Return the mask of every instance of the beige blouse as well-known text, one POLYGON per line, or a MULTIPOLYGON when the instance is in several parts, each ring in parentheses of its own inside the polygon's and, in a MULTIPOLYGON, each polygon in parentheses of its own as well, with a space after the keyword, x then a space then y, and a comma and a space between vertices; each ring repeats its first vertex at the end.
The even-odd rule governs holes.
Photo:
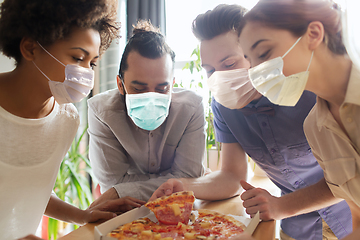
POLYGON ((342 198, 353 201, 360 207, 360 114, 360 71, 353 64, 344 102, 340 108, 340 118, 346 130, 345 134, 333 117, 327 105, 326 101, 318 97, 317 102, 312 110, 309 114, 304 123, 304 127, 305 133, 314 155, 317 159, 324 172, 324 176, 329 186, 335 197, 342 198))

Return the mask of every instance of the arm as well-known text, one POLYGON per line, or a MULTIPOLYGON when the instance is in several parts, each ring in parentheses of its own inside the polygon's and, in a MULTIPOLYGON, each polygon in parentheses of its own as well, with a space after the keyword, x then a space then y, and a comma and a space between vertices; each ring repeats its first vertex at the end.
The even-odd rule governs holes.
POLYGON ((83 225, 89 222, 95 222, 99 220, 107 220, 117 216, 116 213, 121 213, 130 210, 134 207, 139 207, 146 202, 135 199, 129 197, 105 202, 102 204, 95 207, 90 207, 86 210, 82 210, 72 205, 65 202, 60 199, 54 194, 52 194, 48 203, 45 213, 47 216, 63 221, 79 225, 83 225))
POLYGON ((195 178, 181 179, 184 185, 184 190, 190 190, 194 191, 196 198, 207 200, 214 200, 225 199, 233 196, 240 193, 240 186, 239 181, 247 178, 247 160, 246 155, 244 151, 241 146, 237 143, 223 143, 222 146, 221 156, 222 160, 221 171, 216 171, 199 178, 195 178))
POLYGON ((275 219, 277 220, 294 216, 311 212, 332 205, 341 201, 342 199, 335 198, 331 192, 323 177, 318 183, 298 190, 281 197, 275 197, 265 190, 260 188, 255 188, 242 180, 241 184, 246 191, 241 196, 242 200, 244 200, 243 204, 246 209, 246 212, 252 216, 256 214, 257 211, 260 211, 260 218, 263 220, 268 220, 275 219))
POLYGON ((360 228, 359 228, 355 230, 350 234, 344 238, 340 239, 343 240, 358 240, 360 235, 360 228))
MULTIPOLYGON (((106 198, 110 199, 125 196, 131 196, 139 199, 148 200, 153 192, 163 183, 168 179, 172 178, 189 177, 196 177, 200 176, 203 170, 202 161, 204 156, 205 144, 205 135, 204 128, 205 124, 204 111, 202 103, 199 97, 197 106, 190 106, 184 121, 180 124, 176 124, 182 119, 181 116, 171 115, 167 122, 175 122, 171 129, 179 129, 179 142, 174 143, 174 148, 172 149, 174 156, 170 163, 162 160, 161 165, 166 170, 161 172, 151 174, 146 172, 142 173, 140 169, 137 174, 127 174, 130 164, 129 157, 123 147, 115 136, 113 132, 117 126, 110 127, 99 118, 94 109, 90 108, 89 113, 90 151, 90 158, 94 173, 98 179, 102 190, 110 189, 99 201, 106 198)), ((141 148, 141 146, 136 147, 141 148)))
POLYGON ((247 159, 244 151, 238 143, 223 143, 221 153, 222 163, 221 170, 213 172, 204 176, 197 178, 182 178, 175 180, 171 179, 162 185, 155 191, 150 200, 153 200, 164 195, 169 195, 174 192, 186 190, 189 191, 193 191, 197 199, 214 200, 225 199, 233 196, 239 193, 241 187, 239 183, 241 179, 246 179, 247 175, 247 159))

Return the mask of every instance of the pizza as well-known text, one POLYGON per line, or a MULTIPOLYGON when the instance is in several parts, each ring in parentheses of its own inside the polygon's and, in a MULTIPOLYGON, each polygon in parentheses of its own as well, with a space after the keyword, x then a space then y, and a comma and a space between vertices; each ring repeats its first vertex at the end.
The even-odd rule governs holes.
POLYGON ((196 210, 198 216, 195 218, 193 213, 188 224, 180 222, 176 225, 170 225, 159 222, 154 222, 147 218, 141 218, 120 226, 108 234, 109 237, 117 238, 119 240, 132 240, 136 239, 151 240, 166 240, 195 239, 200 240, 227 239, 232 236, 243 232, 245 228, 244 224, 230 216, 221 214, 217 212, 209 210, 196 210))
POLYGON ((164 224, 171 225, 176 225, 180 222, 186 224, 188 223, 191 213, 195 199, 195 197, 192 191, 183 191, 174 193, 169 196, 164 196, 157 199, 149 202, 145 204, 145 207, 149 208, 155 215, 159 222, 164 224))

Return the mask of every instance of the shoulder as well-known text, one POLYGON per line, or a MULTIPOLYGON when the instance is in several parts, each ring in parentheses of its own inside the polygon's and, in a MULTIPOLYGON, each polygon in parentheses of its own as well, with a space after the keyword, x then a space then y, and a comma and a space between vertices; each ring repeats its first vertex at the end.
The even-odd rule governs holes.
POLYGON ((171 103, 173 105, 184 105, 196 108, 203 104, 203 98, 198 94, 191 90, 187 90, 182 88, 173 88, 171 103))
POLYGON ((317 122, 320 120, 318 119, 317 118, 319 109, 318 108, 318 104, 315 104, 313 108, 310 111, 306 118, 305 118, 303 126, 306 137, 309 138, 315 134, 319 131, 319 127, 317 126, 321 123, 317 122))
POLYGON ((102 93, 96 95, 88 100, 88 105, 89 109, 90 109, 96 113, 98 112, 117 111, 121 110, 120 111, 125 109, 124 98, 120 93, 118 89, 117 88, 115 89, 109 90, 102 93))
POLYGON ((70 119, 79 120, 79 115, 77 109, 72 103, 70 103, 66 104, 56 105, 58 106, 57 109, 58 109, 56 114, 62 116, 67 117, 65 118, 70 119))

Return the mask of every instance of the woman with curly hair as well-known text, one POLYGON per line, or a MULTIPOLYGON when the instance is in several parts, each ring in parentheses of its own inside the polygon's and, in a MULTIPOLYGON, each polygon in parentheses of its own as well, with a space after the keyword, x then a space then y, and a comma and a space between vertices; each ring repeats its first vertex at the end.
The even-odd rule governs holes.
POLYGON ((101 54, 118 35, 119 29, 116 19, 116 1, 112 0, 34 0, 30 1, 16 0, 5 0, 0 7, 0 49, 3 54, 16 60, 16 67, 13 71, 0 74, 0 194, 0 239, 14 239, 34 234, 43 214, 65 221, 81 225, 88 222, 111 218, 117 215, 107 211, 122 212, 144 203, 136 199, 126 197, 121 199, 106 202, 100 206, 85 210, 81 210, 60 200, 52 192, 60 164, 71 144, 79 124, 79 117, 76 109, 72 103, 77 102, 87 96, 93 87, 94 73, 92 69, 101 54))

